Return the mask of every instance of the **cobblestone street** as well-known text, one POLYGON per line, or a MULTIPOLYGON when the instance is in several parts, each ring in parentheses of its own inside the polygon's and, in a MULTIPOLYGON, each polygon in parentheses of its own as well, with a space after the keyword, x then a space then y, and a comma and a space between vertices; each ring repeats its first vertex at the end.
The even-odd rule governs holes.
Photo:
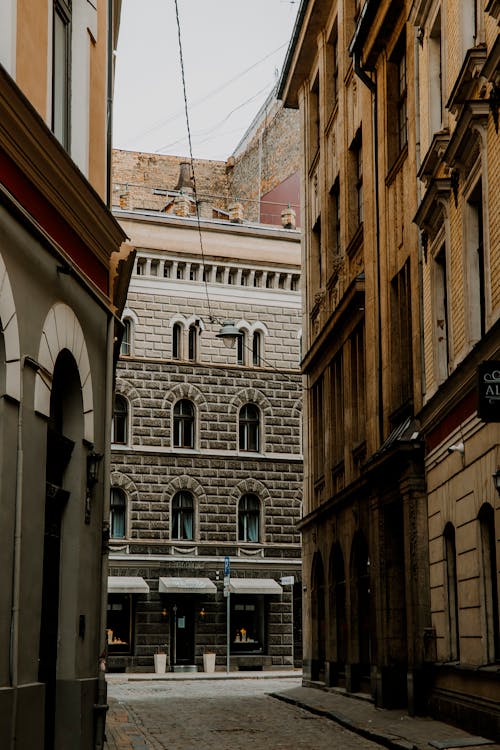
POLYGON ((306 748, 336 747, 345 750, 375 750, 379 745, 358 736, 330 721, 274 699, 266 694, 300 687, 301 679, 241 679, 236 680, 209 680, 112 682, 109 686, 110 711, 107 726, 107 750, 139 750, 146 747, 155 750, 193 750, 204 747, 219 750, 299 750, 306 748))

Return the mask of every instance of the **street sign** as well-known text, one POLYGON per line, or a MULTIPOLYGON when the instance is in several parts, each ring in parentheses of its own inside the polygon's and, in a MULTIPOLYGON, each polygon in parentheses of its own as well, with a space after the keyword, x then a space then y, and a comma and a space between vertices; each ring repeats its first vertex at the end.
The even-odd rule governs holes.
POLYGON ((229 556, 225 556, 224 561, 224 576, 230 577, 230 558, 229 556))
POLYGON ((280 584, 284 586, 290 585, 294 586, 295 580, 294 576, 285 576, 280 578, 280 584))

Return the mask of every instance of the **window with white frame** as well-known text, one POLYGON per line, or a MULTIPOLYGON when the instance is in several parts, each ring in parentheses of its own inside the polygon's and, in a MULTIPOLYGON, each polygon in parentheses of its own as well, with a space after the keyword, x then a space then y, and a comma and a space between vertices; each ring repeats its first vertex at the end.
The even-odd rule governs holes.
POLYGON ((174 323, 172 330, 172 356, 174 359, 178 359, 182 358, 182 349, 183 327, 180 323, 174 323))
POLYGON ((110 539, 122 539, 126 537, 126 496, 124 491, 121 488, 111 487, 110 506, 110 539))
POLYGON ((194 537, 194 504, 193 495, 187 491, 180 491, 175 494, 172 500, 172 539, 185 540, 192 540, 194 537))
POLYGON ((253 494, 245 494, 240 499, 238 509, 238 540, 246 542, 259 542, 260 538, 260 503, 258 497, 253 494))
POLYGON ((70 150, 70 119, 71 97, 71 4, 70 0, 54 0, 53 7, 52 83, 52 131, 65 149, 70 150))
POLYGON ((114 400, 114 404, 112 424, 112 429, 111 442, 117 444, 127 444, 128 440, 128 402, 122 395, 117 394, 114 400))
POLYGON ((195 408, 192 402, 187 399, 181 399, 175 404, 173 412, 173 441, 174 447, 187 448, 194 448, 195 432, 195 408))
POLYGON ((256 331, 253 333, 252 352, 252 361, 254 366, 261 366, 262 362, 262 334, 260 331, 256 331))
POLYGON ((123 323, 123 328, 120 352, 121 356, 130 356, 132 348, 132 322, 130 318, 126 318, 122 321, 123 323))
POLYGON ((242 451, 257 452, 260 450, 260 413, 259 409, 255 404, 247 403, 240 409, 239 418, 239 448, 242 451))

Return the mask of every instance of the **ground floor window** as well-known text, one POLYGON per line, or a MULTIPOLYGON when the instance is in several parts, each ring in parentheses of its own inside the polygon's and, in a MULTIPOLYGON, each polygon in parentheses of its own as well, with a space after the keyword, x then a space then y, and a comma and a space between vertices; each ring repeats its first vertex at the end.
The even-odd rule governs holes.
POLYGON ((106 631, 108 651, 110 655, 117 654, 132 654, 132 605, 131 594, 111 594, 108 596, 107 613, 107 627, 106 631))
POLYGON ((231 653, 240 654, 265 653, 265 644, 264 601, 262 597, 255 596, 245 597, 234 594, 231 598, 231 630, 232 634, 231 653))

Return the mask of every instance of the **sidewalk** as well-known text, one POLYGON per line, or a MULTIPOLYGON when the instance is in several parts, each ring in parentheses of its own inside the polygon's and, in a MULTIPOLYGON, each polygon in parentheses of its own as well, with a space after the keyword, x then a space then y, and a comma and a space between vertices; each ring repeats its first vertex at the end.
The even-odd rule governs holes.
MULTIPOLYGON (((298 687, 270 694, 274 698, 284 701, 315 714, 332 720, 344 727, 391 750, 450 750, 454 748, 466 748, 470 750, 500 750, 500 745, 481 737, 474 736, 452 726, 426 717, 411 717, 403 711, 397 710, 376 709, 368 697, 362 694, 348 695, 340 688, 323 689, 315 687, 298 687)), ((149 743, 138 719, 130 709, 111 699, 106 725, 107 740, 104 750, 143 750, 156 748, 155 744, 149 743)), ((169 673, 161 674, 144 673, 114 674, 107 675, 107 682, 168 681, 202 679, 207 680, 284 678, 301 677, 302 673, 298 670, 262 672, 169 673)))
POLYGON ((391 750, 429 750, 433 748, 440 750, 455 748, 466 748, 470 750, 500 750, 500 745, 481 737, 471 735, 450 725, 425 717, 411 717, 403 711, 397 710, 376 709, 368 697, 360 694, 354 696, 348 695, 341 689, 321 689, 314 687, 299 687, 280 693, 273 693, 272 697, 295 705, 317 715, 331 719, 346 728, 366 738, 377 742, 391 750))

